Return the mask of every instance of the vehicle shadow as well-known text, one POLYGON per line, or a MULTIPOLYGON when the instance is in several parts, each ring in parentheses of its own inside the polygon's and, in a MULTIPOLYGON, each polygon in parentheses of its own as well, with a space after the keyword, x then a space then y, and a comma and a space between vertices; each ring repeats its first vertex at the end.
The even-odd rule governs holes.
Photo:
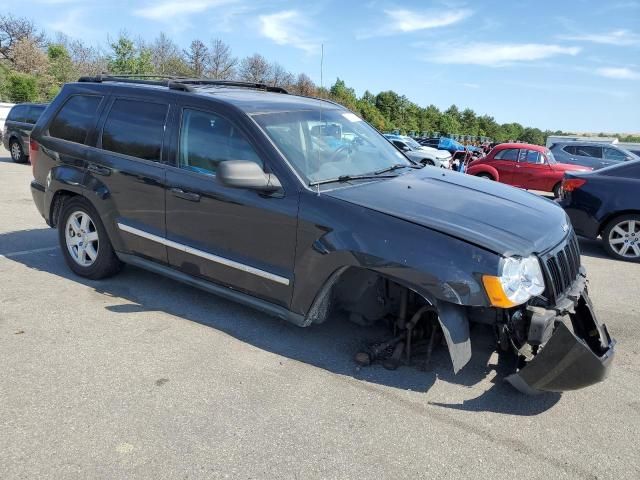
MULTIPOLYGON (((354 356, 364 345, 388 338, 388 332, 383 326, 363 327, 354 324, 337 314, 323 324, 300 328, 230 301, 134 267, 126 267, 118 276, 100 281, 92 281, 77 276, 68 269, 59 250, 5 257, 33 269, 43 271, 90 287, 100 294, 117 299, 116 304, 104 306, 109 311, 125 315, 136 312, 163 312, 216 329, 261 349, 361 381, 407 390, 426 392, 439 380, 469 388, 480 393, 477 397, 462 404, 432 403, 437 406, 472 411, 491 411, 514 415, 530 416, 544 412, 560 400, 559 393, 530 398, 519 393, 502 380, 509 373, 502 361, 492 365, 493 339, 491 329, 482 325, 475 325, 472 331, 473 356, 469 364, 455 376, 445 347, 436 348, 427 368, 403 367, 396 371, 389 371, 378 365, 362 368, 353 361, 354 356), (493 376, 491 387, 486 391, 487 376, 493 376)), ((43 236, 48 229, 38 229, 0 234, 0 246, 7 242, 14 244, 28 243, 31 236, 43 236)))
POLYGON ((599 258, 608 259, 613 261, 617 260, 607 255, 605 250, 600 239, 591 239, 582 237, 578 237, 580 248, 581 255, 587 256, 595 258, 599 258))

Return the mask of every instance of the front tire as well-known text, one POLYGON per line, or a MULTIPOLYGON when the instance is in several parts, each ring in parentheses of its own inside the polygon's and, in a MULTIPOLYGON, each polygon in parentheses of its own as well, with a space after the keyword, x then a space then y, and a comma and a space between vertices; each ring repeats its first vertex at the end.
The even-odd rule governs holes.
POLYGON ((19 141, 15 139, 11 139, 9 146, 9 149, 12 160, 15 163, 26 163, 26 156, 21 145, 19 141))
POLYGON ((560 193, 562 185, 561 182, 559 182, 553 187, 552 191, 555 199, 556 198, 560 198, 560 193))
POLYGON ((611 220, 605 228, 602 234, 602 239, 604 243, 604 247, 608 254, 614 258, 621 260, 635 262, 640 262, 640 215, 636 214, 630 214, 617 217, 611 220))
POLYGON ((122 264, 115 254, 107 233, 95 208, 84 197, 74 197, 64 203, 58 222, 59 241, 66 262, 70 269, 79 276, 95 280, 105 278, 113 275, 121 269, 122 264))
POLYGON ((435 166, 435 164, 432 160, 428 159, 423 159, 421 163, 426 166, 435 166))

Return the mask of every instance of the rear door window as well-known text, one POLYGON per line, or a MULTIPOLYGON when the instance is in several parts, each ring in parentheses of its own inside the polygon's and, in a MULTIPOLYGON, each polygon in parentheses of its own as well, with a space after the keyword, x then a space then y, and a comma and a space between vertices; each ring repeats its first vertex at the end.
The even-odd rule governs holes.
POLYGON ((538 164, 543 163, 543 158, 539 152, 533 150, 529 150, 521 149, 519 156, 519 162, 523 163, 538 164))
POLYGON ((253 147, 239 130, 230 122, 217 114, 191 109, 183 109, 182 122, 180 137, 180 167, 189 170, 206 174, 215 174, 219 163, 229 160, 242 160, 253 161, 262 167, 263 163, 253 147))
POLYGON ((25 123, 33 124, 37 123, 40 116, 44 111, 46 107, 44 106, 40 106, 34 105, 36 106, 30 106, 27 112, 25 119, 25 123))
POLYGON ((500 151, 496 154, 494 158, 500 160, 513 161, 517 161, 519 149, 505 149, 500 151))
POLYGON ((26 105, 17 105, 11 109, 8 116, 7 115, 7 120, 19 122, 24 122, 24 118, 25 118, 28 106, 26 105))
POLYGON ((89 131, 93 126, 96 113, 103 97, 101 96, 79 95, 74 95, 69 98, 54 118, 49 127, 49 135, 58 138, 77 143, 85 143, 86 138, 89 131))
POLYGON ((576 155, 592 158, 602 158, 602 147, 596 146, 583 145, 579 146, 576 146, 576 155))
POLYGON ((573 145, 569 146, 567 146, 563 147, 563 150, 567 153, 574 155, 576 154, 576 147, 573 145))
POLYGON ((109 151, 152 161, 160 162, 168 105, 161 103, 155 103, 146 101, 126 99, 116 99, 111 108, 104 124, 101 140, 103 149, 109 151))

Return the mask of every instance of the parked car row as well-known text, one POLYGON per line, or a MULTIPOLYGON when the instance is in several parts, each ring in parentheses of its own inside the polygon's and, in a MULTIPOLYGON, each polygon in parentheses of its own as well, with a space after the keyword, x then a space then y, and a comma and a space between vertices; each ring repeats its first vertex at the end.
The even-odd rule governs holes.
MULTIPOLYGON (((640 206, 637 193, 640 189, 637 164, 640 158, 632 152, 613 144, 590 141, 554 141, 549 148, 523 143, 494 144, 487 156, 477 158, 462 144, 447 138, 418 139, 422 144, 408 136, 385 134, 386 138, 405 155, 419 164, 457 170, 460 163, 469 162, 466 173, 521 188, 553 193, 570 215, 578 234, 590 238, 602 237, 606 251, 615 258, 636 261, 640 260, 640 206), (603 168, 617 165, 621 168, 603 168), (604 169, 601 173, 590 171, 604 169), (632 162, 625 168, 625 162, 632 162)), ((14 162, 22 163, 29 160, 29 143, 31 130, 48 105, 26 103, 15 105, 9 112, 2 135, 2 139, 14 162)), ((311 135, 319 147, 327 144, 342 145, 342 127, 336 123, 312 126, 311 135)))
POLYGON ((421 164, 443 168, 451 169, 452 161, 452 156, 448 151, 421 145, 411 138, 407 136, 388 134, 383 135, 396 147, 411 159, 421 164))

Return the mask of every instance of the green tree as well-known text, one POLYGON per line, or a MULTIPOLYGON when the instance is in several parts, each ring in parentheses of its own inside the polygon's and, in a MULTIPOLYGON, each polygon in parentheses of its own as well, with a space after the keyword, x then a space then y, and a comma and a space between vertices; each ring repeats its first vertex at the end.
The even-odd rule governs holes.
POLYGON ((63 84, 75 79, 75 69, 70 56, 66 48, 60 44, 50 44, 47 49, 47 56, 49 60, 49 67, 48 72, 58 84, 63 84))
POLYGON ((446 135, 455 134, 460 133, 461 128, 460 124, 458 120, 455 116, 450 113, 445 112, 440 118, 440 120, 438 128, 441 134, 446 135))
POLYGON ((337 78, 335 83, 330 87, 329 92, 331 99, 352 110, 356 111, 358 106, 357 105, 357 98, 354 89, 347 87, 344 81, 339 78, 337 78))
POLYGON ((401 105, 401 99, 399 95, 393 91, 384 91, 375 96, 375 105, 387 122, 387 128, 392 129, 401 128, 402 124, 401 105))
POLYGON ((151 51, 145 47, 136 47, 133 41, 123 34, 115 41, 110 44, 112 52, 108 59, 108 66, 110 73, 131 74, 149 74, 153 73, 153 68, 151 51))
POLYGON ((37 78, 35 76, 18 72, 13 72, 8 75, 6 90, 9 101, 16 103, 25 102, 33 102, 39 100, 39 95, 37 78))
POLYGON ((519 139, 520 140, 528 143, 540 145, 545 145, 546 138, 541 130, 537 128, 528 128, 530 127, 524 129, 519 139))
POLYGON ((375 128, 381 131, 385 131, 387 128, 386 121, 378 109, 372 104, 368 101, 364 99, 360 99, 357 103, 357 111, 361 117, 365 120, 375 128))
POLYGON ((475 136, 479 135, 479 123, 475 113, 472 109, 467 108, 462 111, 460 121, 461 129, 462 134, 475 136))

